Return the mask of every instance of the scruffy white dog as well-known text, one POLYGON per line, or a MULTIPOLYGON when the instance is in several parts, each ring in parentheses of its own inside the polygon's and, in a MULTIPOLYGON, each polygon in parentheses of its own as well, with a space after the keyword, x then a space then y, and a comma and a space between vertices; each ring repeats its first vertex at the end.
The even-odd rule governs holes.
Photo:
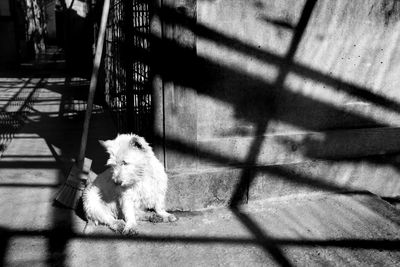
POLYGON ((150 217, 146 211, 148 209, 154 209, 158 217, 164 222, 172 222, 178 220, 175 216, 165 211, 165 196, 167 188, 167 176, 163 166, 155 156, 151 148, 144 138, 133 134, 125 134, 117 136, 114 140, 100 141, 110 156, 107 164, 109 168, 99 175, 91 182, 87 186, 83 193, 83 205, 87 218, 97 223, 106 225, 114 231, 129 235, 136 234, 137 220, 150 220, 155 217, 150 217))

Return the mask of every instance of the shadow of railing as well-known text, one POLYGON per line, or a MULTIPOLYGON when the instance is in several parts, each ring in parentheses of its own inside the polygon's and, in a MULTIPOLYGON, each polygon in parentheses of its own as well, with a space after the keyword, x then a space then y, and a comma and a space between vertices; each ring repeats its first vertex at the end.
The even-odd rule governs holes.
MULTIPOLYGON (((204 38, 233 50, 240 54, 244 54, 270 64, 277 66, 285 66, 290 69, 290 73, 298 74, 299 76, 320 82, 339 91, 343 91, 364 100, 394 111, 400 112, 400 104, 396 101, 385 96, 377 94, 366 88, 349 82, 346 82, 337 77, 333 77, 298 62, 293 62, 292 58, 286 56, 286 58, 250 45, 238 39, 212 29, 198 23, 196 19, 188 17, 176 11, 172 8, 167 6, 155 12, 161 19, 167 23, 176 24, 184 27, 190 30, 195 36, 204 38)), ((299 21, 299 25, 293 27, 299 34, 294 41, 298 44, 304 31, 301 27, 305 27, 314 6, 317 1, 307 1, 304 8, 305 14, 303 14, 305 21, 299 21)), ((297 48, 293 47, 290 49, 294 49, 290 54, 294 53, 297 48)), ((195 78, 191 74, 190 79, 195 78)))
POLYGON ((4 99, 0 99, 0 156, 1 157, 2 153, 6 148, 8 144, 16 133, 20 130, 24 123, 27 111, 33 104, 37 95, 37 91, 43 82, 43 78, 38 78, 38 81, 33 82, 31 78, 27 78, 22 80, 14 78, 10 81, 0 82, 0 88, 7 88, 7 92, 2 92, 4 99), (10 93, 14 95, 9 98, 5 97, 10 93), (7 102, 3 105, 1 102, 7 102))
MULTIPOLYGON (((134 238, 127 236, 118 236, 114 234, 85 234, 68 231, 54 233, 52 230, 16 230, 0 228, 0 236, 6 240, 12 237, 43 237, 47 238, 52 235, 56 234, 58 236, 62 235, 71 240, 81 239, 97 241, 106 240, 112 241, 115 240, 127 241, 133 243, 147 242, 168 243, 206 244, 216 244, 214 243, 243 245, 250 244, 260 244, 259 240, 251 238, 245 238, 217 237, 174 235, 173 237, 153 235, 145 235, 141 234, 134 238)), ((334 239, 330 240, 308 239, 297 240, 281 238, 270 238, 269 243, 280 246, 297 246, 312 247, 316 246, 325 247, 333 247, 371 249, 381 249, 389 251, 399 251, 400 240, 383 239, 378 239, 370 240, 350 238, 348 239, 334 239)), ((269 244, 261 244, 265 246, 269 244)))
MULTIPOLYGON (((231 198, 230 205, 235 215, 254 235, 256 239, 260 239, 266 253, 272 255, 278 264, 285 266, 291 265, 279 248, 269 244, 269 239, 257 224, 244 214, 237 212, 237 205, 244 202, 250 186, 259 169, 255 167, 269 122, 272 119, 283 121, 310 130, 320 130, 320 120, 316 120, 315 107, 333 114, 344 114, 347 119, 351 117, 347 126, 341 122, 341 127, 381 127, 386 125, 374 119, 350 112, 341 110, 337 107, 314 99, 310 99, 285 88, 285 81, 288 74, 293 73, 325 84, 374 104, 396 112, 400 111, 399 103, 383 96, 376 94, 365 88, 344 82, 337 78, 331 77, 305 66, 294 62, 294 57, 317 1, 306 1, 297 26, 293 27, 294 34, 287 53, 282 57, 260 50, 231 37, 222 34, 198 24, 196 20, 185 16, 167 7, 163 7, 158 13, 159 18, 168 25, 178 25, 188 29, 197 37, 201 37, 240 53, 276 66, 278 73, 274 82, 270 83, 232 69, 226 66, 221 67, 221 63, 216 64, 205 58, 199 59, 197 55, 193 56, 192 51, 183 49, 172 41, 161 40, 159 46, 157 46, 158 39, 153 41, 161 53, 154 57, 166 63, 154 71, 166 81, 196 90, 198 92, 229 103, 236 109, 236 117, 255 124, 254 137, 253 142, 249 147, 246 160, 237 163, 244 166, 240 180, 231 198), (299 119, 299 114, 277 114, 277 107, 279 103, 277 98, 291 99, 303 106, 313 107, 314 111, 299 119), (213 88, 212 83, 221 77, 233 77, 231 83, 223 84, 216 82, 219 88, 213 88), (246 81, 241 89, 240 81, 246 81), (196 66, 195 71, 187 66, 196 66), (178 55, 183 59, 177 61, 178 55), (358 124, 354 124, 355 120, 358 124)), ((285 177, 291 180, 301 181, 306 184, 311 181, 306 177, 300 179, 282 167, 269 167, 270 171, 279 173, 281 177, 285 177)), ((338 186, 321 183, 317 179, 313 186, 338 190, 338 186)), ((196 156, 201 157, 202 148, 197 147, 191 149, 196 156)), ((329 121, 326 125, 335 128, 334 124, 329 121)), ((170 141, 167 137, 165 141, 170 149, 170 141)), ((186 147, 180 151, 188 151, 186 147)))
MULTIPOLYGON (((188 28, 197 36, 205 38, 234 50, 277 66, 280 71, 275 82, 269 82, 236 69, 217 64, 210 59, 196 56, 174 41, 160 39, 138 31, 155 46, 156 55, 140 49, 134 51, 143 55, 139 59, 151 65, 154 59, 161 59, 161 64, 154 65, 154 70, 165 80, 193 89, 197 92, 228 103, 235 109, 237 118, 255 124, 256 134, 244 161, 239 160, 228 155, 218 154, 208 149, 168 137, 158 136, 155 141, 166 141, 171 149, 187 155, 192 155, 222 164, 229 162, 233 166, 243 169, 240 181, 231 198, 231 210, 238 220, 253 234, 255 238, 237 238, 190 236, 177 236, 170 237, 141 235, 136 238, 112 235, 86 235, 74 232, 70 226, 71 218, 67 218, 65 226, 48 230, 38 230, 0 229, 0 258, 4 261, 10 238, 17 236, 32 237, 40 236, 48 239, 48 264, 54 263, 53 254, 62 256, 55 261, 61 266, 65 265, 66 248, 69 241, 74 239, 101 240, 120 240, 133 242, 186 243, 211 244, 215 243, 238 244, 257 244, 281 266, 292 266, 279 246, 306 246, 341 247, 371 249, 382 249, 390 251, 399 251, 400 240, 381 239, 377 240, 350 239, 330 240, 299 240, 272 238, 254 221, 237 206, 245 201, 252 181, 257 173, 271 173, 296 184, 303 185, 328 191, 342 191, 350 188, 325 181, 320 177, 313 177, 297 174, 283 166, 254 166, 259 155, 261 145, 264 140, 264 135, 271 119, 280 120, 310 130, 320 130, 319 114, 309 113, 300 115, 295 112, 288 114, 277 114, 277 97, 293 100, 298 103, 326 111, 330 114, 340 114, 348 119, 347 124, 341 122, 342 127, 353 126, 355 121, 360 126, 369 127, 389 126, 372 118, 341 109, 332 105, 292 92, 283 83, 290 72, 325 84, 395 112, 400 112, 400 105, 395 101, 374 93, 367 88, 361 87, 330 76, 292 61, 317 0, 308 0, 305 5, 298 26, 294 27, 295 33, 290 47, 286 56, 282 57, 251 46, 241 41, 199 24, 193 19, 176 12, 172 8, 166 7, 156 13, 167 23, 177 24, 188 28), (217 90, 210 89, 210 85, 222 76, 233 77, 232 82, 217 90), (248 82, 241 87, 235 83, 242 80, 248 82), (187 66, 195 66, 195 72, 187 66), (253 88, 244 92, 241 88, 253 88)), ((58 163, 38 161, 33 156, 31 161, 23 162, 0 162, 0 168, 59 168, 58 163)), ((56 185, 43 183, 28 184, 20 183, 7 183, 0 186, 12 188, 20 187, 27 188, 53 187, 56 185)), ((51 146, 53 142, 49 136, 42 135, 51 146)), ((327 125, 336 126, 328 121, 327 125)), ((32 122, 40 125, 44 122, 32 122)), ((55 211, 54 218, 59 215, 55 211)))

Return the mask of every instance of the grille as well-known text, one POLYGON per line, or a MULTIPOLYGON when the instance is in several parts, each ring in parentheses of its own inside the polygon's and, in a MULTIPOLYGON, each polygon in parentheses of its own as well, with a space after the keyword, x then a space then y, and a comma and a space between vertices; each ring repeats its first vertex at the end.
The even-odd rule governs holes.
POLYGON ((149 4, 144 1, 120 0, 113 0, 111 4, 109 16, 107 24, 106 32, 104 65, 105 73, 105 95, 106 101, 113 115, 119 133, 123 133, 132 132, 147 137, 151 136, 152 122, 152 110, 151 91, 149 75, 150 71, 150 67, 146 59, 150 52, 150 43, 149 39, 150 29, 150 15, 149 4))

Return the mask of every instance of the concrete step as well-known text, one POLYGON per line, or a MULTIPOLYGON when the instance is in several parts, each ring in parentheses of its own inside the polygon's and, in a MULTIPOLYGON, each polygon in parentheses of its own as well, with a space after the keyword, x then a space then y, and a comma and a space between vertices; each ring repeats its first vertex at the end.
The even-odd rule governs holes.
MULTIPOLYGON (((400 142, 398 137, 400 133, 400 127, 372 127, 370 128, 342 129, 323 131, 311 131, 307 130, 268 134, 260 136, 236 137, 225 137, 197 140, 195 144, 198 151, 198 161, 195 165, 199 168, 210 168, 223 165, 241 165, 246 164, 246 160, 252 143, 256 140, 260 140, 260 147, 258 152, 258 156, 254 163, 256 165, 271 165, 297 163, 307 161, 311 159, 334 159, 341 160, 351 158, 355 158, 394 153, 399 153, 400 149, 400 142)), ((172 145, 171 149, 180 152, 180 148, 172 145)))
POLYGON ((228 205, 232 200, 234 195, 241 196, 244 202, 290 195, 318 192, 334 192, 367 190, 383 197, 394 198, 400 198, 399 157, 395 155, 381 155, 357 158, 329 160, 310 160, 298 163, 261 166, 249 166, 184 170, 186 169, 169 172, 169 189, 167 195, 167 206, 173 210, 191 210, 228 205))

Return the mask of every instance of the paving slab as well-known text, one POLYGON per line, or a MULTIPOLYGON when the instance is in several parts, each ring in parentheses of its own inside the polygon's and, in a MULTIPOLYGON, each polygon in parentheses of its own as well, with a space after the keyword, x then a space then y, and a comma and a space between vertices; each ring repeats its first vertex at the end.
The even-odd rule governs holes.
POLYGON ((194 212, 175 213, 179 218, 178 222, 153 224, 149 222, 141 222, 138 227, 139 235, 133 237, 116 234, 104 226, 96 226, 91 223, 87 224, 73 213, 51 206, 51 199, 45 190, 42 198, 37 197, 31 201, 15 200, 14 195, 2 196, 2 201, 6 198, 16 201, 12 208, 2 208, 1 213, 9 215, 1 218, 2 251, 3 263, 7 266, 27 265, 90 266, 267 266, 397 266, 400 262, 400 212, 388 203, 371 194, 315 194, 286 197, 251 203, 236 210, 223 208, 194 212))

